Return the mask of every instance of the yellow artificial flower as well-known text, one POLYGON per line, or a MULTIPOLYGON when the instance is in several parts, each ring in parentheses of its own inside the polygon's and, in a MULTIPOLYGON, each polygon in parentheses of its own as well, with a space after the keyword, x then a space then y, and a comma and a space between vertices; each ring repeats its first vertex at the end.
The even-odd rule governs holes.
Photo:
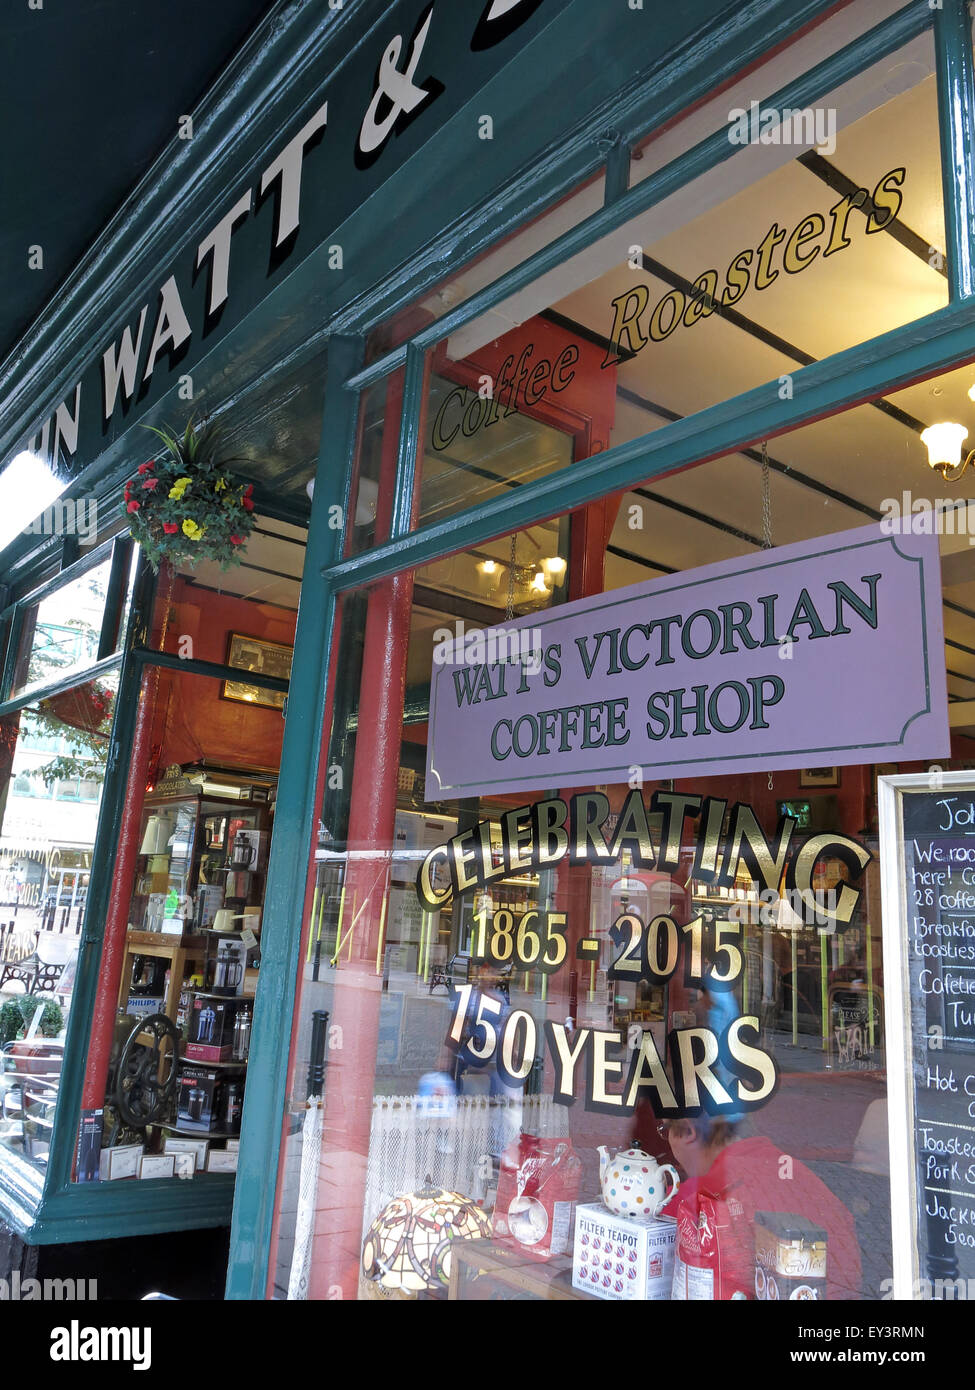
POLYGON ((221 477, 217 481, 214 486, 214 491, 218 493, 225 491, 228 485, 225 478, 221 477))
POLYGON ((170 499, 176 500, 180 500, 193 480, 187 476, 179 477, 170 490, 168 495, 170 499))
POLYGON ((182 530, 187 537, 193 540, 199 540, 205 534, 205 528, 200 526, 190 518, 185 518, 182 523, 182 530))

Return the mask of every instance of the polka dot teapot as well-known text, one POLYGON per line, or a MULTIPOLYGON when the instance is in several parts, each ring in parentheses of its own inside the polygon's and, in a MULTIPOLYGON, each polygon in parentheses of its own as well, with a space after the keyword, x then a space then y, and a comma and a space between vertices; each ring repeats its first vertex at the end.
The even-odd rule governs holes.
POLYGON ((610 1211, 619 1216, 637 1220, 654 1218, 677 1189, 679 1182, 678 1173, 671 1164, 660 1165, 656 1159, 639 1148, 623 1149, 612 1158, 604 1145, 598 1148, 603 1201, 610 1211))

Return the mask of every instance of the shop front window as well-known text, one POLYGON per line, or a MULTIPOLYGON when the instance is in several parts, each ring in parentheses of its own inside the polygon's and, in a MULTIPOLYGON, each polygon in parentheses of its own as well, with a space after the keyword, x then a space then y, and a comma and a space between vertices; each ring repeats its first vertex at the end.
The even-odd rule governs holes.
MULTIPOLYGON (((783 112, 754 103, 718 132, 724 154, 716 166, 444 337, 426 356, 416 470, 422 482, 411 519, 416 528, 483 502, 594 454, 634 440, 765 383, 781 402, 793 399, 797 370, 942 308, 948 292, 933 41, 928 32, 807 110, 783 112)), ((684 151, 691 134, 680 124, 634 152, 632 184, 666 167, 684 151)), ((389 418, 390 410, 373 386, 371 419, 389 418)), ((694 493, 697 475, 688 473, 681 492, 694 493)), ((729 512, 741 510, 728 486, 729 512)), ((371 543, 363 532, 352 550, 371 543)), ((672 534, 661 511, 661 531, 672 534)))
MULTIPOLYGON (((106 938, 112 942, 111 967, 102 972, 87 1065, 81 1151, 75 1174, 77 1181, 115 1181, 134 1176, 233 1180, 246 1081, 251 1022, 258 983, 267 867, 275 812, 287 690, 295 628, 295 608, 251 596, 252 586, 268 584, 242 568, 226 578, 220 592, 183 576, 163 577, 155 614, 173 631, 193 634, 195 658, 225 666, 223 679, 148 665, 143 676, 123 833, 106 915, 106 938)), ((279 575, 275 595, 284 599, 279 575)))
MULTIPOLYGON (((326 733, 326 781, 311 879, 270 1280, 272 1296, 353 1297, 882 1298, 892 1271, 887 1099, 887 987, 877 814, 878 778, 973 761, 969 508, 929 465, 927 426, 969 417, 970 367, 830 418, 342 596, 338 670, 326 733)), ((619 377, 610 404, 582 371, 564 395, 565 449, 635 429, 619 377)), ((440 384, 429 377, 419 500, 497 462, 488 431, 472 431, 462 461, 438 451, 429 414, 440 384)), ((542 315, 489 347, 500 358, 556 328, 582 360, 591 340, 542 315)), ((508 484, 533 467, 532 434, 556 442, 538 401, 519 404, 523 444, 508 484)), ((376 440, 398 436, 399 418, 376 418, 376 440)), ((460 368, 474 376, 483 365, 476 348, 460 368)))
POLYGON ((105 559, 68 584, 57 587, 51 594, 26 608, 21 616, 18 646, 14 663, 10 697, 15 697, 26 689, 53 681, 89 666, 98 658, 102 624, 108 592, 112 561, 105 559))
POLYGON ((3 752, 0 785, 0 1022, 3 1069, 0 1073, 0 1145, 42 1168, 48 1160, 81 932, 86 903, 117 688, 117 672, 111 671, 91 681, 32 703, 2 720, 3 752))

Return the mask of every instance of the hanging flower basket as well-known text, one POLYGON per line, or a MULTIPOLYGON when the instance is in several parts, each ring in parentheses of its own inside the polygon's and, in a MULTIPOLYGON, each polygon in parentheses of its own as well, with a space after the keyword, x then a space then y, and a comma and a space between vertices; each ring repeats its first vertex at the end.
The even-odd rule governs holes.
POLYGON ((224 568, 239 562, 254 525, 252 488, 228 470, 237 460, 219 457, 217 446, 221 430, 214 425, 197 428, 191 419, 182 436, 149 426, 167 447, 160 457, 141 464, 125 485, 124 501, 132 536, 143 548, 156 572, 164 560, 179 568, 211 560, 224 568))

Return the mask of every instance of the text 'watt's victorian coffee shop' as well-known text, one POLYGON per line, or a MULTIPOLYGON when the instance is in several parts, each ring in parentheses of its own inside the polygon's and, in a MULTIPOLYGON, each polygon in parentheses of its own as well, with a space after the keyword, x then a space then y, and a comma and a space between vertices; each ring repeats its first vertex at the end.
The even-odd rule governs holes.
POLYGON ((275 5, 193 112, 194 139, 172 142, 2 368, 2 477, 26 509, 0 555, 0 1034, 0 1194, 6 1279, 77 1268, 111 1294, 254 1299, 864 1300, 937 1298, 975 1276, 975 517, 969 443, 975 441, 975 61, 966 5, 812 0, 644 5, 634 0, 349 0, 275 5))

